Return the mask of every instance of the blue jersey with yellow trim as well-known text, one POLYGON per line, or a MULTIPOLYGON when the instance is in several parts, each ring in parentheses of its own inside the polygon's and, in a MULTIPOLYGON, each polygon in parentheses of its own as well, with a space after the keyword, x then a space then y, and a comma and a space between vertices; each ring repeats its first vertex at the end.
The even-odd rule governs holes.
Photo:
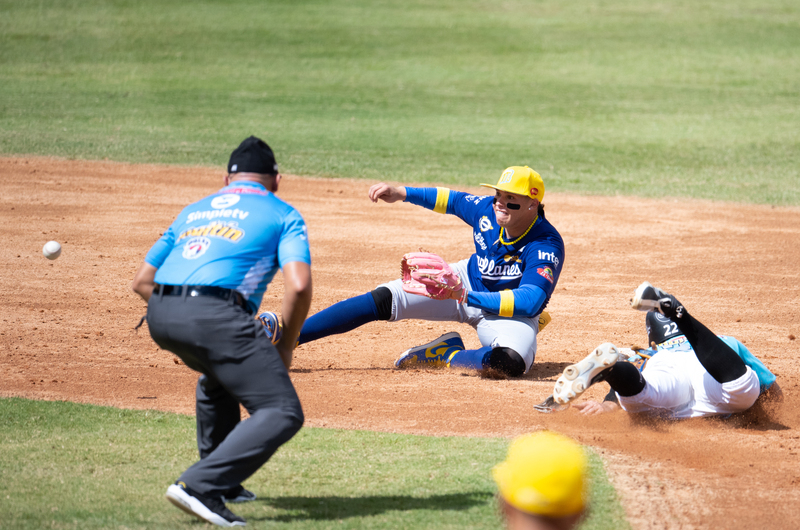
POLYGON ((469 279, 473 289, 468 298, 468 303, 503 316, 534 316, 544 309, 557 284, 564 263, 564 243, 558 232, 541 214, 534 222, 530 229, 521 237, 510 242, 501 240, 501 227, 497 224, 493 208, 493 196, 478 196, 443 188, 416 188, 406 187, 406 201, 442 213, 456 215, 472 227, 476 252, 470 257, 468 267, 469 279), (526 303, 532 296, 526 286, 538 287, 544 294, 544 299, 539 303, 526 303), (481 293, 500 293, 493 296, 482 296, 481 293))
POLYGON ((247 181, 235 181, 214 194, 186 207, 148 253, 144 261, 158 269, 155 276, 155 283, 170 285, 207 285, 235 289, 247 298, 252 310, 257 310, 268 285, 279 268, 290 262, 297 261, 310 264, 310 254, 305 222, 297 211, 258 183, 247 181))

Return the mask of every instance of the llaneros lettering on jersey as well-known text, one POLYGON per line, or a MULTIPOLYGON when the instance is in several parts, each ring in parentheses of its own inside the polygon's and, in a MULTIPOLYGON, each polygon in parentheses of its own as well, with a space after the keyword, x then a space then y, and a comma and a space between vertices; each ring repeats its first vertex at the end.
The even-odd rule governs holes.
POLYGON ((522 276, 522 272, 519 260, 509 264, 499 264, 484 257, 478 256, 477 261, 478 267, 483 277, 487 277, 491 279, 498 279, 509 280, 519 278, 522 276))
POLYGON ((177 240, 179 241, 188 237, 213 237, 225 239, 235 243, 241 240, 245 234, 244 230, 238 227, 238 223, 232 221, 228 222, 221 222, 217 221, 205 225, 189 229, 181 233, 177 240))
POLYGON ((243 220, 249 215, 249 212, 241 210, 237 208, 232 210, 228 209, 191 212, 187 217, 187 222, 193 222, 197 220, 206 219, 210 220, 218 218, 231 218, 243 220))

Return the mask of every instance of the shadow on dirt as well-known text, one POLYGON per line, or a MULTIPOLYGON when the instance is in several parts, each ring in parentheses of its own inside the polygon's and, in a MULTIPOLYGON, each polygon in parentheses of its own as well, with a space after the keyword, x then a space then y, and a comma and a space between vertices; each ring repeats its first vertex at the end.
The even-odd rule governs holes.
POLYGON ((292 522, 306 520, 335 520, 347 518, 372 516, 391 511, 431 510, 438 511, 461 511, 493 501, 494 493, 486 491, 475 491, 466 493, 435 495, 428 497, 401 496, 396 495, 353 497, 328 496, 312 497, 282 497, 264 498, 257 501, 277 509, 292 512, 271 517, 249 517, 249 519, 282 522, 292 522))

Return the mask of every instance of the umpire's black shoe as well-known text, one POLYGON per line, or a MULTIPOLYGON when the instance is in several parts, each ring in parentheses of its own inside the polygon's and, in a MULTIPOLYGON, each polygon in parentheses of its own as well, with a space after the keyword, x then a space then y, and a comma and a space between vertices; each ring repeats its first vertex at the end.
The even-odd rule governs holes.
POLYGON ((257 498, 256 494, 244 488, 244 487, 240 485, 226 491, 222 496, 223 503, 240 503, 253 501, 257 498))
POLYGON ((636 290, 631 300, 631 304, 632 308, 644 311, 654 310, 666 316, 671 319, 675 318, 682 319, 684 310, 683 307, 675 297, 653 286, 648 282, 643 282, 636 290))
POLYGON ((245 526, 246 523, 244 519, 234 514, 225 506, 220 497, 214 498, 203 495, 188 488, 184 483, 180 481, 168 487, 166 498, 177 507, 189 514, 216 525, 225 527, 240 526, 245 526))

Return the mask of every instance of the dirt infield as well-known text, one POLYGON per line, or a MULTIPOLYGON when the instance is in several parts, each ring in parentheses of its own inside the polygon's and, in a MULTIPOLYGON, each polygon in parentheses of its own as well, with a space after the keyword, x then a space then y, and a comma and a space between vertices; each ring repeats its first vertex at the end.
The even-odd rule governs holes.
MULTIPOLYGON (((445 331, 459 330, 470 348, 479 344, 470 327, 420 322, 378 323, 298 348, 292 372, 310 426, 443 435, 508 436, 545 427, 570 435, 603 453, 634 528, 800 528, 800 378, 797 367, 800 339, 800 210, 708 202, 577 196, 548 192, 545 203, 549 219, 564 235, 567 261, 549 308, 554 320, 541 335, 534 369, 522 379, 483 379, 478 373, 441 370, 394 370, 391 363, 406 347, 429 341, 445 331), (603 341, 627 347, 646 343, 643 314, 629 309, 628 299, 636 286, 645 279, 676 294, 694 314, 715 331, 737 336, 777 374, 787 400, 779 410, 758 408, 740 417, 667 423, 634 421, 623 412, 587 419, 573 410, 547 416, 530 408, 549 394, 558 373, 603 341)), ((0 218, 6 227, 0 252, 3 326, 0 330, 0 395, 72 401, 193 413, 195 375, 152 342, 145 326, 138 334, 133 331, 146 306, 128 287, 145 253, 183 206, 216 190, 221 184, 222 170, 28 158, 0 158, 0 218), (63 255, 52 263, 41 255, 42 244, 53 238, 63 243, 63 255)), ((456 261, 473 251, 469 230, 459 219, 422 211, 409 204, 371 204, 365 195, 370 182, 285 177, 279 195, 299 209, 309 224, 315 287, 312 313, 397 276, 402 253, 422 247, 456 261)), ((278 310, 283 286, 279 274, 265 297, 261 308, 278 310)), ((587 391, 589 398, 601 398, 607 387, 587 391)))

